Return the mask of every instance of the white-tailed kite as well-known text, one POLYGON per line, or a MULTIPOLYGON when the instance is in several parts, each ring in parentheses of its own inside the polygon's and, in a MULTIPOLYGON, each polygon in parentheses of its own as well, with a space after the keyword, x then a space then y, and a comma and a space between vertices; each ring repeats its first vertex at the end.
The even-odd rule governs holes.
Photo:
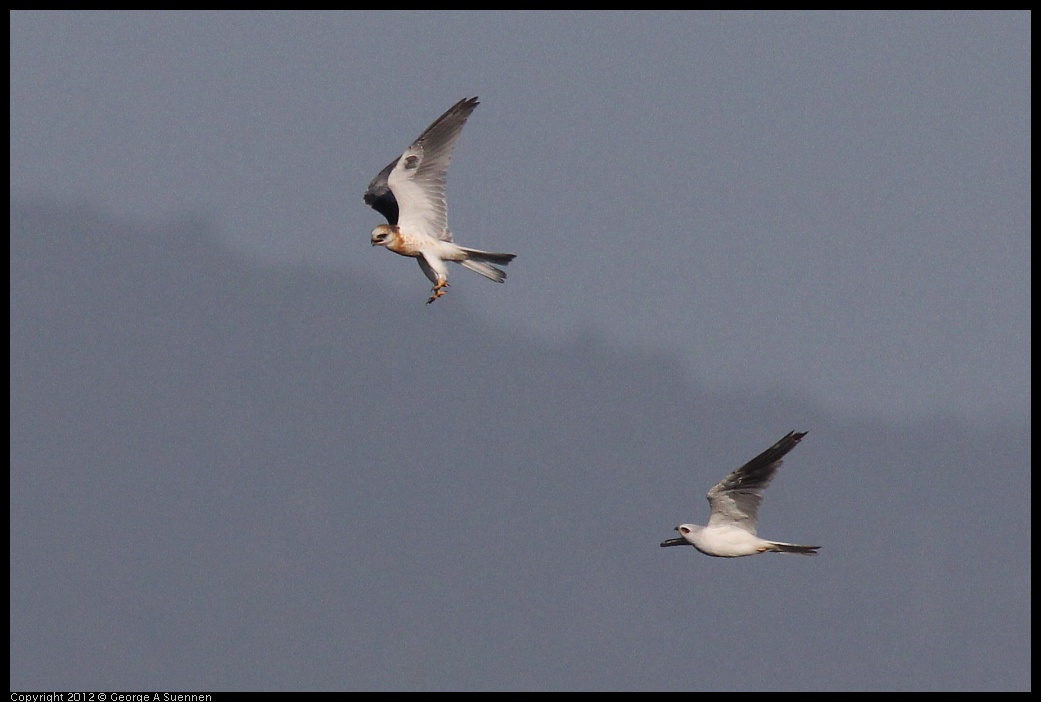
POLYGON ((710 517, 707 526, 683 524, 674 528, 681 536, 661 542, 660 547, 691 545, 705 555, 730 558, 754 555, 766 552, 777 552, 815 555, 820 547, 765 540, 756 536, 757 512, 762 500, 762 492, 769 484, 782 463, 785 455, 798 444, 806 434, 793 431, 762 453, 724 478, 707 493, 710 509, 710 517))
POLYGON ((428 304, 444 294, 448 276, 446 261, 454 261, 495 282, 503 283, 507 274, 493 264, 506 265, 514 258, 514 254, 488 252, 456 245, 447 224, 447 205, 445 195, 446 176, 456 142, 467 119, 479 103, 476 97, 459 101, 425 130, 402 155, 389 164, 372 180, 364 195, 364 201, 388 219, 388 224, 380 224, 371 231, 372 246, 382 246, 400 255, 416 258, 425 275, 434 285, 428 304))

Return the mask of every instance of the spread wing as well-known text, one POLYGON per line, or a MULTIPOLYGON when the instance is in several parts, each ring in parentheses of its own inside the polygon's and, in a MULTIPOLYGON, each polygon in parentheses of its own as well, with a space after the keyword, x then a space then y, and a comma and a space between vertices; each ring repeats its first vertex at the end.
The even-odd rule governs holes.
POLYGON ((430 236, 434 238, 451 241, 451 234, 447 225, 447 205, 445 197, 445 184, 455 145, 468 118, 479 103, 476 97, 459 101, 427 128, 400 157, 383 169, 371 182, 364 195, 364 201, 387 218, 390 224, 396 224, 408 232, 430 236))
POLYGON ((708 527, 728 525, 735 526, 755 535, 758 509, 762 501, 762 492, 767 487, 782 464, 784 456, 797 445, 806 434, 792 431, 771 447, 728 475, 707 493, 711 509, 708 527))

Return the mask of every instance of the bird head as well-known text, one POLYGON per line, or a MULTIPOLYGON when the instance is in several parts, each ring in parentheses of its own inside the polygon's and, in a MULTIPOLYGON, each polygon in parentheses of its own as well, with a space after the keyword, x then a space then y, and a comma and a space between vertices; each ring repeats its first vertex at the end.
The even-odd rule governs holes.
POLYGON ((674 546, 692 545, 685 537, 692 532, 690 526, 685 524, 675 527, 674 530, 680 533, 681 537, 668 539, 664 541, 659 545, 663 547, 674 546))
POLYGON ((374 246, 386 246, 392 242, 396 235, 393 226, 386 224, 380 224, 373 229, 371 235, 371 244, 374 246))

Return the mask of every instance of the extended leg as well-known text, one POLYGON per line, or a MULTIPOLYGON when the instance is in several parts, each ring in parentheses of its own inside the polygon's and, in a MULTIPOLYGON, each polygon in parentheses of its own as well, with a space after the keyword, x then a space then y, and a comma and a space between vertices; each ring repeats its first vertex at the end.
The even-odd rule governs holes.
POLYGON ((426 303, 431 304, 435 299, 444 295, 448 286, 448 275, 447 268, 444 261, 427 252, 423 252, 418 258, 418 262, 425 275, 434 285, 431 296, 426 303))

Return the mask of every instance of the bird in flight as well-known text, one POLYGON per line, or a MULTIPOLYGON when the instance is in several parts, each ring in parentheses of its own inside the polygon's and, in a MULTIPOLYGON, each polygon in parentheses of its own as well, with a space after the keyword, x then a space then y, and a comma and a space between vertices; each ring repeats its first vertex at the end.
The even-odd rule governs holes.
POLYGON ((400 255, 416 258, 422 271, 434 285, 428 304, 445 294, 448 283, 447 261, 453 261, 493 281, 503 283, 507 274, 495 265, 507 265, 516 254, 489 252, 460 246, 454 242, 447 223, 447 205, 445 195, 446 176, 456 142, 466 121, 479 103, 475 97, 459 101, 436 120, 397 158, 389 164, 372 180, 364 194, 364 202, 388 219, 388 223, 376 226, 371 232, 371 245, 384 247, 400 255))
POLYGON ((754 555, 766 552, 776 552, 815 555, 820 547, 765 540, 756 535, 757 512, 762 500, 762 494, 782 464, 784 456, 797 445, 806 434, 793 431, 756 457, 724 478, 706 494, 711 508, 707 526, 685 524, 675 527, 681 537, 664 540, 661 547, 690 545, 708 556, 731 558, 754 555))

